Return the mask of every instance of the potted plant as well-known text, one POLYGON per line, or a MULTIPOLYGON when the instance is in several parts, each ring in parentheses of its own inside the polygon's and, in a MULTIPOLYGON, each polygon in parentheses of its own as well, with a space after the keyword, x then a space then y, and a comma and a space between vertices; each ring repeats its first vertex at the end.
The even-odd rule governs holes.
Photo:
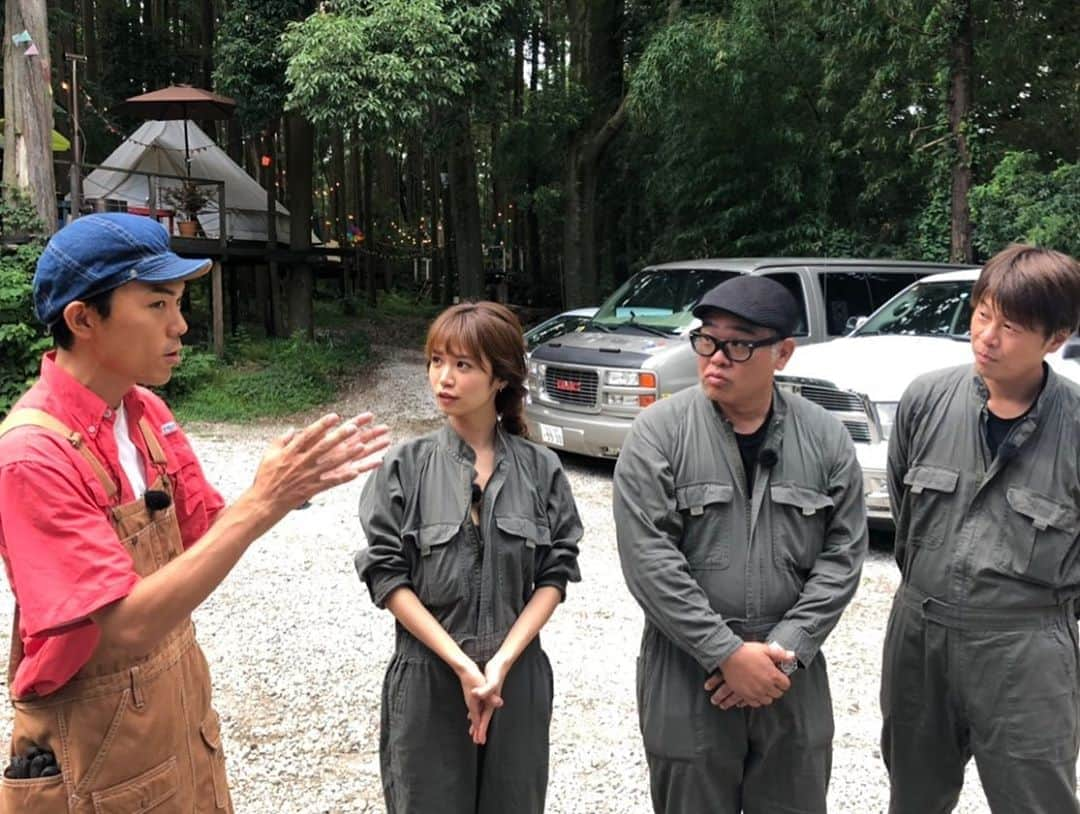
POLYGON ((189 179, 185 179, 180 186, 167 188, 163 193, 163 198, 179 212, 183 214, 185 219, 179 222, 179 230, 181 235, 187 237, 193 237, 197 234, 198 228, 197 215, 207 204, 211 200, 209 196, 203 192, 199 184, 189 179))

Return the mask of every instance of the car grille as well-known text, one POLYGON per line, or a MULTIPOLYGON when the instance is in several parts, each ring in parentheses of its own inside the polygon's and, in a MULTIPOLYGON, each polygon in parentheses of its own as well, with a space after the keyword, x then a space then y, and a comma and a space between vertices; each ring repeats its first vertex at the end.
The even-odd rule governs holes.
POLYGON ((854 441, 858 443, 870 443, 873 439, 869 420, 864 403, 857 394, 826 385, 803 383, 799 387, 799 391, 802 396, 835 414, 848 431, 854 441))
POLYGON ((564 404, 593 407, 597 403, 598 376, 597 371, 555 367, 549 366, 546 371, 544 381, 545 392, 549 397, 564 404))
POLYGON ((806 384, 801 387, 801 395, 805 398, 816 403, 830 411, 863 411, 863 406, 861 401, 855 394, 838 390, 834 388, 806 384))
POLYGON ((844 420, 843 423, 855 442, 870 443, 871 437, 868 422, 865 420, 844 420))

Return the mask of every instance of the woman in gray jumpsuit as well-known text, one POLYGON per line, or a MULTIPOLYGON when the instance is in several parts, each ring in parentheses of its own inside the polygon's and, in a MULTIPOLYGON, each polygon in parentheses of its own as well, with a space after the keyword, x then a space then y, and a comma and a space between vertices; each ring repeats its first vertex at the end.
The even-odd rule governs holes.
POLYGON ((382 782, 389 814, 529 814, 543 811, 548 775, 548 738, 553 688, 550 664, 537 635, 563 597, 567 582, 580 580, 576 562, 582 529, 566 476, 555 453, 525 440, 523 409, 525 374, 524 348, 519 320, 503 306, 482 302, 453 306, 438 317, 429 330, 426 347, 429 382, 446 422, 438 431, 391 448, 378 474, 367 481, 360 500, 360 519, 369 546, 357 554, 356 567, 377 606, 388 608, 396 618, 396 648, 383 683, 380 748, 382 782))

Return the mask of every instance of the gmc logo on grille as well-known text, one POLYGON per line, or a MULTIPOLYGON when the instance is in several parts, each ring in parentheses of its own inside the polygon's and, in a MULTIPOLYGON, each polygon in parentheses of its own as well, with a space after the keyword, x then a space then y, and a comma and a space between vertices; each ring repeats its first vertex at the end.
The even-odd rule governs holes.
POLYGON ((564 392, 570 392, 577 393, 582 391, 582 384, 580 381, 576 381, 564 379, 555 379, 555 389, 564 392))

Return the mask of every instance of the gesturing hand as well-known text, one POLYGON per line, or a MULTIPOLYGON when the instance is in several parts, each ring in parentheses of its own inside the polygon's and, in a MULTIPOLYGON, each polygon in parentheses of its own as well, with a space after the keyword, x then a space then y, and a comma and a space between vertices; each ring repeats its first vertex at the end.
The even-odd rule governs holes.
POLYGON ((486 744, 487 732, 494 710, 503 707, 502 689, 509 667, 505 661, 497 655, 486 663, 484 673, 486 682, 481 686, 476 688, 472 691, 482 705, 480 718, 478 724, 469 729, 475 744, 486 744))
POLYGON ((769 648, 766 644, 755 642, 745 642, 720 665, 722 683, 717 682, 717 674, 710 676, 706 683, 706 690, 715 690, 711 702, 725 710, 738 705, 754 707, 766 706, 782 696, 790 687, 790 679, 778 668, 781 662, 795 657, 789 651, 769 648))
POLYGON ((388 428, 384 425, 372 425, 372 413, 363 413, 338 426, 339 418, 333 414, 327 415, 299 431, 291 431, 273 441, 264 456, 256 473, 253 488, 261 497, 285 512, 300 505, 318 493, 352 480, 362 473, 378 466, 380 461, 372 456, 389 445, 388 428))

